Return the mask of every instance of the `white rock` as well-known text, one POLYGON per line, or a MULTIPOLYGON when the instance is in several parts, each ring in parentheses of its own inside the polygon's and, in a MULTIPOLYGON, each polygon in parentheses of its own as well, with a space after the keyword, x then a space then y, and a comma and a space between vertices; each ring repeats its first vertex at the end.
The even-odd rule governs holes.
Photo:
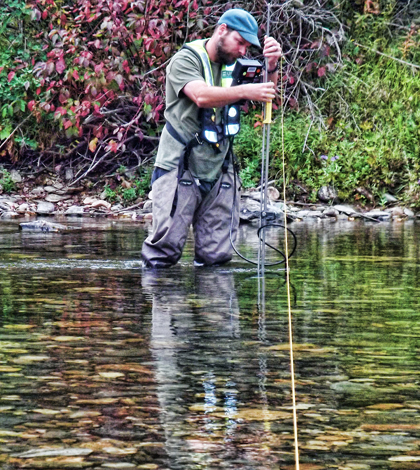
POLYGON ((44 201, 42 201, 38 203, 36 211, 39 214, 50 214, 54 212, 55 208, 54 204, 50 202, 44 201))
POLYGON ((25 212, 29 211, 29 204, 27 203, 23 203, 19 205, 17 209, 17 212, 21 213, 25 213, 25 212))
POLYGON ((83 200, 83 204, 87 205, 93 208, 105 207, 105 208, 109 210, 111 207, 111 203, 110 203, 106 201, 90 197, 88 197, 83 200))
POLYGON ((334 205, 333 207, 340 212, 341 212, 347 215, 351 215, 356 213, 356 211, 353 207, 345 205, 334 205))
POLYGON ((408 208, 404 208, 404 213, 406 216, 411 218, 415 216, 414 212, 410 209, 408 208))
POLYGON ((71 206, 65 211, 65 215, 72 216, 80 216, 84 214, 84 208, 80 206, 73 206, 75 205, 71 206))
POLYGON ((11 180, 15 183, 19 183, 22 182, 22 178, 19 172, 15 170, 11 170, 10 172, 10 176, 11 180))
POLYGON ((68 195, 49 194, 45 197, 45 201, 55 203, 61 201, 71 198, 71 197, 72 196, 68 195))

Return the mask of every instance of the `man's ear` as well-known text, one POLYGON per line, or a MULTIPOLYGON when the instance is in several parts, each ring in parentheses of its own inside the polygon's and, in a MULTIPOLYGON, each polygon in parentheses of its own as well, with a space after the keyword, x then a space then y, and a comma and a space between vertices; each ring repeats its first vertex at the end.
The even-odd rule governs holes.
POLYGON ((225 23, 221 23, 223 24, 220 24, 217 30, 218 31, 220 35, 224 35, 226 33, 227 29, 227 25, 225 23))

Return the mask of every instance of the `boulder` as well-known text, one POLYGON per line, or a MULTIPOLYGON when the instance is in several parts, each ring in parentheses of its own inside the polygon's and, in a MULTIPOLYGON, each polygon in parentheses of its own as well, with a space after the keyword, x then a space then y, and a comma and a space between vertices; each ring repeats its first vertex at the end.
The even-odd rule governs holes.
POLYGON ((22 181, 22 177, 18 171, 13 169, 13 170, 10 171, 10 179, 15 183, 21 183, 22 181))
POLYGON ((148 213, 152 212, 153 203, 152 200, 146 200, 143 206, 143 211, 144 213, 148 213))
POLYGON ((335 202, 338 198, 338 194, 335 188, 331 186, 327 185, 329 186, 322 186, 318 191, 318 198, 323 202, 335 202))
POLYGON ((74 205, 69 207, 68 207, 64 214, 67 216, 82 216, 84 213, 84 208, 80 206, 76 206, 74 205))
POLYGON ((71 196, 69 195, 60 195, 52 193, 50 194, 49 194, 45 197, 45 201, 53 203, 56 203, 71 198, 71 196))
POLYGON ((386 212, 390 213, 393 217, 407 217, 404 212, 404 208, 399 206, 397 206, 386 210, 386 212))
POLYGON ((83 200, 83 204, 84 204, 93 208, 100 208, 102 207, 108 210, 110 210, 111 206, 111 203, 107 202, 107 201, 90 197, 88 197, 83 200))
POLYGON ((46 215, 54 213, 55 209, 55 207, 53 203, 45 201, 42 201, 38 203, 36 211, 38 215, 46 215))
POLYGON ((410 209, 408 208, 404 208, 404 213, 407 217, 412 218, 416 217, 415 216, 415 213, 410 209))
POLYGON ((343 213, 348 216, 351 216, 356 214, 357 212, 353 207, 345 205, 335 205, 334 208, 341 213, 343 213))
POLYGON ((393 203, 398 202, 398 199, 394 196, 388 193, 385 193, 384 195, 383 193, 383 197, 387 203, 393 203))
POLYGON ((19 213, 18 213, 14 211, 6 211, 2 213, 1 216, 2 219, 14 219, 20 217, 19 213))

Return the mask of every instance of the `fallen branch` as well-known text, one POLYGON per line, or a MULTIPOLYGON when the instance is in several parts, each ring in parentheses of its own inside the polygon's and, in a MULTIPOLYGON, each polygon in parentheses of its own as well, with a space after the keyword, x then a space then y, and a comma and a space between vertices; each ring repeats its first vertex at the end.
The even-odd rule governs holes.
POLYGON ((362 45, 356 42, 353 43, 358 46, 368 50, 377 54, 385 57, 403 64, 406 65, 416 68, 420 69, 420 65, 417 65, 394 57, 380 52, 367 46, 362 45))

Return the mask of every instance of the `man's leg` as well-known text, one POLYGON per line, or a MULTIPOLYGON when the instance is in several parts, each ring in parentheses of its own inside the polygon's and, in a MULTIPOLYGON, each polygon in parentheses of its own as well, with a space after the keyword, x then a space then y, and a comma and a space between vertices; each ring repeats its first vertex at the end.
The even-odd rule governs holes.
POLYGON ((230 239, 230 232, 232 229, 232 240, 235 241, 239 224, 239 179, 238 177, 235 185, 232 165, 230 165, 228 172, 222 174, 218 181, 204 199, 197 212, 194 222, 195 246, 195 260, 206 265, 211 265, 224 263, 231 260, 233 252, 230 239))
POLYGON ((182 178, 178 182, 178 170, 174 170, 164 174, 154 181, 152 185, 153 211, 153 226, 151 235, 145 240, 142 250, 142 258, 147 266, 157 268, 168 267, 177 263, 181 257, 190 226, 193 220, 194 213, 201 201, 201 195, 194 181, 189 172, 185 172, 182 178), (176 204, 175 210, 173 211, 174 199, 176 204))

